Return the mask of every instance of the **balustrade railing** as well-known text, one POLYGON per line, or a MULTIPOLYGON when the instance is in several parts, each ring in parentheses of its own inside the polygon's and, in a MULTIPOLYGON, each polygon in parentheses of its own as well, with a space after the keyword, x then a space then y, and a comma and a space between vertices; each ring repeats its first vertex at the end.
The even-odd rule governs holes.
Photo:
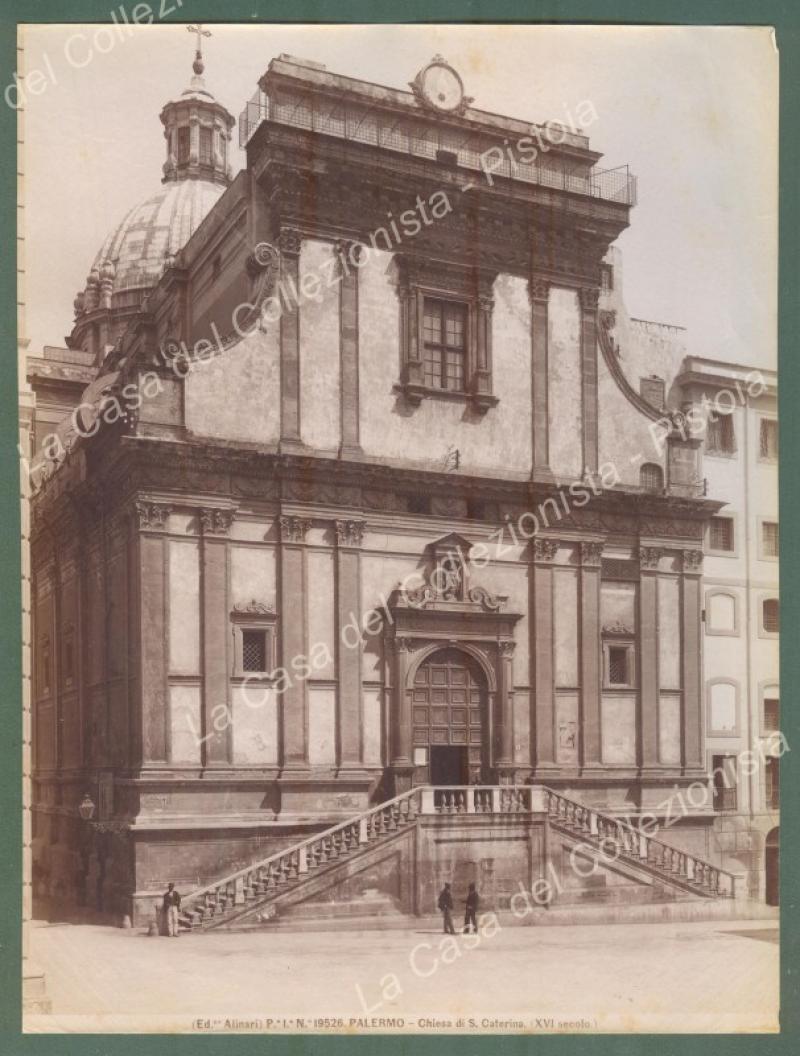
POLYGON ((182 916, 186 924, 202 923, 262 897, 268 899, 326 865, 334 864, 365 846, 402 830, 421 816, 442 816, 547 814, 550 819, 608 854, 645 865, 668 880, 677 880, 710 896, 733 897, 736 893, 736 878, 730 873, 652 837, 627 822, 602 813, 541 785, 473 786, 419 786, 301 842, 188 894, 182 902, 182 916))
POLYGON ((706 861, 663 842, 637 828, 632 824, 601 813, 549 789, 544 789, 549 817, 578 835, 582 835, 606 848, 609 854, 618 855, 647 865, 667 878, 682 881, 712 896, 736 897, 736 876, 706 861))

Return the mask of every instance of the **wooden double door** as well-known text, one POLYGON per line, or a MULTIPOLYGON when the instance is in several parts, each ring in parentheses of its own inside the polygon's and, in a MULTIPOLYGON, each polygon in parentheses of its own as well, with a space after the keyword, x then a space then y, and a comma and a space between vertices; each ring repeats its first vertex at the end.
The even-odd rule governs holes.
POLYGON ((412 740, 416 783, 430 783, 436 785, 461 785, 485 778, 488 761, 486 751, 488 738, 487 721, 487 683, 481 667, 464 651, 448 647, 431 654, 417 669, 412 688, 412 740))

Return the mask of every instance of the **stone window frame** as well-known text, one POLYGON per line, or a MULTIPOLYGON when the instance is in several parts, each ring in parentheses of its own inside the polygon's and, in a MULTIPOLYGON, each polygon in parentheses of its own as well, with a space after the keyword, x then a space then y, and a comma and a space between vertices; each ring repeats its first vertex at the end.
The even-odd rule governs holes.
POLYGON ((780 631, 770 631, 765 628, 764 621, 764 606, 767 601, 776 601, 778 604, 778 617, 780 623, 780 599, 777 591, 770 591, 768 592, 762 592, 758 597, 758 637, 761 638, 777 640, 780 636, 780 631))
POLYGON ((711 547, 711 523, 712 517, 707 523, 704 534, 704 552, 709 556, 733 559, 740 558, 740 522, 738 512, 726 508, 714 517, 731 519, 733 530, 733 548, 729 550, 720 550, 711 547))
POLYGON ((741 736, 741 686, 737 680, 727 676, 717 676, 706 681, 706 726, 707 736, 715 738, 736 739, 741 736), (712 722, 712 704, 713 688, 717 685, 732 685, 734 689, 734 699, 735 709, 733 730, 724 730, 716 729, 712 722))
POLYGON ((234 609, 230 615, 233 639, 232 678, 238 680, 273 680, 276 663, 277 639, 277 614, 266 606, 252 604, 234 609), (265 671, 253 671, 245 670, 243 664, 243 637, 246 630, 265 634, 265 671))
POLYGON ((741 632, 740 623, 740 600, 738 594, 729 589, 721 587, 709 587, 705 593, 704 607, 705 617, 704 623, 706 635, 719 636, 739 637, 741 632), (711 599, 718 594, 733 598, 734 604, 734 629, 714 629, 710 620, 711 604, 711 599))
POLYGON ((735 408, 728 411, 709 410, 705 428, 704 443, 704 456, 707 457, 734 460, 738 457, 738 438, 737 418, 735 408), (731 444, 729 448, 713 446, 709 446, 709 431, 708 427, 712 420, 712 414, 714 422, 727 418, 730 422, 731 444))
POLYGON ((776 678, 760 681, 758 687, 758 694, 759 708, 758 723, 761 737, 770 738, 780 731, 780 705, 781 701, 780 684, 776 678), (765 700, 768 699, 777 699, 779 704, 779 721, 777 730, 767 730, 765 722, 765 700))
POLYGON ((449 263, 399 256, 398 261, 398 294, 400 306, 400 378, 395 387, 411 406, 419 406, 424 398, 441 399, 469 404, 474 411, 482 415, 499 402, 492 390, 492 320, 494 304, 492 290, 497 275, 495 271, 449 263), (458 391, 426 386, 424 380, 424 307, 426 298, 461 304, 466 307, 466 343, 465 388, 458 391))
POLYGON ((604 633, 602 643, 603 665, 602 677, 604 690, 613 691, 636 691, 638 672, 636 643, 635 638, 629 635, 619 636, 612 634, 604 633), (628 656, 628 681, 624 683, 610 683, 610 648, 625 648, 628 656))
MULTIPOLYGON (((757 516, 757 552, 759 561, 772 562, 778 562, 779 558, 779 553, 773 555, 765 553, 764 542, 764 524, 774 524, 778 529, 778 535, 780 538, 780 530, 777 516, 765 517, 757 516)), ((780 546, 780 540, 777 545, 780 546)))
MULTIPOLYGON (((775 422, 776 432, 778 429, 778 418, 776 414, 762 413, 758 415, 758 428, 756 433, 758 446, 757 455, 757 461, 764 464, 773 465, 777 465, 778 461, 778 456, 761 455, 761 438, 762 422, 775 422)), ((778 443, 779 441, 779 432, 778 434, 778 443)))
POLYGON ((715 813, 723 813, 727 814, 734 813, 738 810, 741 801, 740 796, 741 781, 742 775, 740 771, 738 753, 729 751, 718 751, 714 750, 711 754, 711 788, 712 802, 715 813), (715 776, 718 771, 723 775, 727 774, 733 778, 732 784, 722 784, 721 789, 734 792, 733 803, 728 806, 717 806, 717 785, 715 776), (715 764, 714 759, 721 759, 730 763, 727 767, 724 761, 721 768, 715 764))

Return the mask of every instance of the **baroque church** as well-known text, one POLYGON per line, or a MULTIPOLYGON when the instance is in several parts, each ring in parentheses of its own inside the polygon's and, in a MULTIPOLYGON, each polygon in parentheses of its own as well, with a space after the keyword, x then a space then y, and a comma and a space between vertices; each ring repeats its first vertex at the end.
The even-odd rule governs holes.
MULTIPOLYGON (((644 856, 637 869, 672 873, 688 895, 704 875, 725 886, 710 844, 713 808, 704 740, 701 623, 704 532, 721 503, 704 494, 701 441, 687 431, 679 373, 687 351, 680 331, 628 317, 615 241, 630 223, 637 181, 625 168, 606 171, 582 131, 492 114, 472 105, 457 71, 437 55, 403 91, 367 83, 286 54, 272 60, 237 123, 245 167, 231 175, 233 118, 208 90, 199 51, 189 87, 161 111, 166 154, 160 190, 131 210, 102 244, 77 298, 67 346, 28 359, 36 399, 32 507, 34 888, 39 898, 95 904, 144 920, 168 880, 186 894, 234 875, 230 903, 246 905, 273 880, 286 884, 380 835, 430 806, 437 825, 483 825, 456 862, 430 837, 419 874, 435 884, 449 867, 480 880, 501 907, 522 867, 496 835, 502 811, 535 814, 536 802, 596 836, 604 824, 666 815, 668 803, 692 789, 691 803, 662 837, 677 857, 644 856), (251 868, 286 851, 296 856, 258 878, 251 868), (312 839, 332 829, 325 851, 312 839)), ((385 890, 417 908, 420 896, 390 891, 394 870, 374 859, 360 887, 354 866, 342 891, 385 890)))

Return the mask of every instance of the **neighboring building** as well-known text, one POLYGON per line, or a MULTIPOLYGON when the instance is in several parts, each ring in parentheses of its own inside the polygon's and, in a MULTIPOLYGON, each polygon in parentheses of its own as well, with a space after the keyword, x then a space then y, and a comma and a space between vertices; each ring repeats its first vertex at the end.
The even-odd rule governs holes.
MULTIPOLYGON (((702 674, 703 543, 723 496, 704 495, 700 441, 685 430, 682 331, 629 318, 622 305, 620 260, 608 250, 628 224, 636 183, 626 170, 600 171, 586 135, 557 125, 539 158, 508 156, 508 142, 547 138, 546 128, 470 108, 457 74, 438 57, 419 73, 411 94, 332 74, 318 64, 284 56, 272 61, 239 125, 247 166, 228 184, 227 139, 233 121, 205 90, 199 58, 190 92, 161 112, 167 135, 166 190, 132 213, 105 243, 79 299, 69 348, 30 362, 30 378, 42 407, 35 438, 58 466, 38 470, 34 505, 35 845, 38 892, 49 897, 97 899, 141 915, 168 878, 194 887, 416 785, 542 783, 622 818, 656 811, 697 782, 707 791, 664 838, 696 855, 716 851, 702 674), (508 159, 487 173, 483 158, 500 149, 508 159), (57 409, 69 416, 48 442, 57 409), (91 836, 80 816, 96 810, 91 836)), ((497 865, 497 891, 515 883, 497 865)))
POLYGON ((714 778, 715 833, 722 862, 738 861, 750 871, 752 894, 778 904, 778 829, 780 740, 778 525, 778 435, 776 374, 770 371, 688 356, 677 380, 688 405, 709 407, 712 416, 704 438, 704 470, 708 494, 726 504, 709 523, 705 537, 704 616, 704 647, 707 765, 714 778))

